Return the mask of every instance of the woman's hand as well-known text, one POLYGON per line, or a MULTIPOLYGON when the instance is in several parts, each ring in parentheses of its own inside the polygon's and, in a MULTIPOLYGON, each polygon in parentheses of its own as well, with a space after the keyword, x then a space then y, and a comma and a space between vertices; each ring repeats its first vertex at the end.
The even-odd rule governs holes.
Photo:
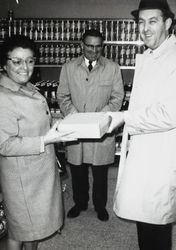
POLYGON ((78 139, 73 136, 74 132, 75 131, 71 132, 66 132, 68 131, 63 132, 59 132, 58 129, 58 125, 60 122, 61 121, 57 121, 47 133, 43 138, 44 140, 44 144, 46 145, 51 143, 55 143, 63 141, 73 141, 78 139))
POLYGON ((124 113, 122 112, 108 112, 105 114, 112 118, 108 131, 108 133, 110 133, 116 128, 121 126, 122 124, 123 126, 124 120, 124 113))

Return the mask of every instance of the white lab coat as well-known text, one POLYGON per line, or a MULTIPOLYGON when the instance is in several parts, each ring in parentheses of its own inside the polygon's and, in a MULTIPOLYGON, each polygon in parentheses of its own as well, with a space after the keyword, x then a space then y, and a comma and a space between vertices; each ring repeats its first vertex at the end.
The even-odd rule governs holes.
MULTIPOLYGON (((176 217, 176 39, 173 35, 165 40, 160 47, 153 51, 148 49, 143 55, 138 55, 137 57, 133 88, 130 102, 129 111, 125 111, 125 139, 129 133, 131 137, 127 158, 122 157, 119 172, 114 200, 114 211, 120 217, 132 220, 155 224, 167 224, 175 221, 176 217)), ((126 148, 122 147, 123 154, 126 156, 126 148)))

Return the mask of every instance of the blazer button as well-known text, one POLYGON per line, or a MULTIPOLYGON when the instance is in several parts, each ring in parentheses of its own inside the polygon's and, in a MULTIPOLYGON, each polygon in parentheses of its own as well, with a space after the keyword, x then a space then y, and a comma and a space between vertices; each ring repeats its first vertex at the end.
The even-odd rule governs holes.
POLYGON ((46 113, 48 116, 49 113, 47 109, 46 113))

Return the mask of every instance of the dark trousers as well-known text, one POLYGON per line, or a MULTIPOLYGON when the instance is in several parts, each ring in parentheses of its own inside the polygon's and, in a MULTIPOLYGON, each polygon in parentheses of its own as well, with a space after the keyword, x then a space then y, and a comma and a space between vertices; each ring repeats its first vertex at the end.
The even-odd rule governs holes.
POLYGON ((137 225, 138 241, 140 250, 171 250, 172 240, 172 224, 161 225, 157 225, 139 222, 136 223, 137 225))
MULTIPOLYGON (((73 199, 75 203, 78 207, 87 207, 89 199, 89 166, 91 165, 86 164, 84 164, 80 166, 74 165, 70 165, 70 167, 72 179, 73 199)), ((105 208, 107 201, 107 177, 108 167, 107 165, 103 166, 91 166, 93 179, 92 197, 94 206, 96 211, 105 208)))

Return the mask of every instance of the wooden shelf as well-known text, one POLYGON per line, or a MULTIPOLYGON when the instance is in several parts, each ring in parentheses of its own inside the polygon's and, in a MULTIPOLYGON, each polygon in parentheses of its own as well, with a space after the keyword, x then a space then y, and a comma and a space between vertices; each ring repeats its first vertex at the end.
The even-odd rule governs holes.
POLYGON ((136 41, 104 41, 104 44, 107 44, 114 45, 112 44, 117 45, 134 45, 141 46, 145 44, 140 40, 136 41))
POLYGON ((36 64, 35 67, 40 68, 61 68, 62 66, 63 65, 51 64, 43 64, 39 65, 41 64, 36 64))
MULTIPOLYGON (((39 65, 41 64, 36 64, 35 67, 39 68, 37 67, 41 68, 39 67, 44 68, 53 68, 51 67, 56 68, 60 68, 64 65, 50 64, 43 64, 39 65)), ((135 66, 120 66, 120 68, 124 70, 129 70, 127 69, 131 70, 134 70, 135 68, 135 66)))
MULTIPOLYGON (((104 44, 117 45, 134 45, 141 46, 145 44, 140 40, 136 41, 106 41, 105 39, 104 44)), ((81 40, 33 40, 37 43, 70 43, 68 44, 75 43, 81 43, 81 40)))
POLYGON ((67 43, 71 44, 72 43, 77 43, 75 44, 80 43, 81 43, 81 40, 34 40, 34 42, 39 43, 67 43))

